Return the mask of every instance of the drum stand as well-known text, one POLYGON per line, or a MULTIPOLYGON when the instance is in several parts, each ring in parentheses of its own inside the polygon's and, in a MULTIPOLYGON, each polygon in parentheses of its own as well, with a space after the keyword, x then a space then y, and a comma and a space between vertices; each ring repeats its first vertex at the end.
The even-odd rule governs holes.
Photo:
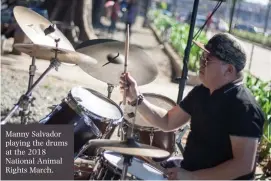
POLYGON ((132 163, 133 156, 129 155, 123 155, 124 159, 123 164, 123 168, 121 178, 121 180, 125 180, 126 178, 127 173, 128 171, 128 167, 131 166, 131 161, 132 163))
MULTIPOLYGON (((31 87, 31 85, 33 81, 33 77, 32 75, 33 71, 31 72, 31 76, 29 80, 29 87, 30 87, 26 93, 20 97, 19 101, 18 102, 11 110, 5 118, 1 120, 1 125, 7 124, 8 118, 9 120, 18 108, 23 108, 23 112, 26 110, 30 102, 31 104, 31 99, 30 97, 34 89, 40 82, 51 69, 55 68, 56 71, 58 71, 58 67, 60 66, 60 62, 57 59, 57 55, 58 49, 57 51, 58 45, 58 43, 60 39, 56 39, 58 40, 55 40, 56 44, 55 54, 55 58, 52 58, 49 66, 44 72, 36 81, 31 87)), ((35 60, 32 60, 32 67, 35 62, 35 60)), ((23 118, 25 117, 23 116, 22 116, 23 118)))

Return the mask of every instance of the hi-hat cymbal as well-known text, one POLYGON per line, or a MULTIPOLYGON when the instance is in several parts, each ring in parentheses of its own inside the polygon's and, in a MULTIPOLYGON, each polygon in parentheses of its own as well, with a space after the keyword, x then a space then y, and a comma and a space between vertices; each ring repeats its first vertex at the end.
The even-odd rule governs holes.
MULTIPOLYGON (((118 85, 120 76, 124 72, 125 54, 125 43, 119 41, 108 39, 97 39, 93 40, 89 40, 84 42, 77 47, 76 51, 81 52, 94 58, 99 62, 94 66, 88 66, 87 62, 82 61, 78 64, 81 69, 90 75, 99 80, 113 85, 118 85)), ((149 83, 153 81, 156 77, 158 73, 158 70, 154 62, 142 49, 135 45, 129 45, 129 56, 127 62, 127 72, 130 72, 137 82, 138 85, 144 85, 149 83)))
MULTIPOLYGON (((19 44, 14 44, 14 48, 21 52, 25 53, 31 56, 39 59, 50 60, 54 58, 55 58, 55 50, 57 50, 53 47, 42 45, 29 44, 25 44, 17 43, 19 44)), ((97 64, 97 61, 94 59, 84 54, 73 51, 61 49, 58 48, 57 51, 57 60, 64 63, 75 64, 79 64, 80 61, 83 61, 89 65, 93 65, 97 64)))
POLYGON ((56 46, 55 39, 61 39, 58 43, 58 48, 64 49, 66 50, 75 51, 72 45, 69 41, 55 25, 55 31, 51 33, 46 35, 45 34, 44 30, 53 24, 48 20, 42 16, 28 8, 20 6, 16 6, 13 11, 14 15, 15 18, 18 24, 30 40, 35 44, 50 46, 56 46))
POLYGON ((141 144, 137 142, 132 138, 128 138, 128 139, 124 141, 114 140, 102 139, 98 139, 90 140, 89 142, 91 146, 96 146, 108 150, 116 152, 123 154, 135 156, 142 156, 154 158, 164 158, 169 156, 170 154, 169 152, 152 146, 144 144, 141 144))

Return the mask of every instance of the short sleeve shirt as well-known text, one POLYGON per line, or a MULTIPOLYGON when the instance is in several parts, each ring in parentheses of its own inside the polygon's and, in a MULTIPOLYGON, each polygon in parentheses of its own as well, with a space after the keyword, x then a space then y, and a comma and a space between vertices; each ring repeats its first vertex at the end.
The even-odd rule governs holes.
MULTIPOLYGON (((213 167, 233 158, 230 137, 231 135, 248 137, 261 138, 263 131, 264 115, 254 98, 251 92, 240 81, 230 83, 216 90, 210 95, 209 89, 201 85, 194 87, 189 93, 179 104, 182 109, 191 115, 191 130, 187 139, 187 142, 183 156, 184 159, 182 163, 182 167, 187 170, 193 171, 213 167)), ((251 175, 240 177, 240 179, 249 179, 251 175)), ((253 173, 251 173, 253 178, 253 173)))

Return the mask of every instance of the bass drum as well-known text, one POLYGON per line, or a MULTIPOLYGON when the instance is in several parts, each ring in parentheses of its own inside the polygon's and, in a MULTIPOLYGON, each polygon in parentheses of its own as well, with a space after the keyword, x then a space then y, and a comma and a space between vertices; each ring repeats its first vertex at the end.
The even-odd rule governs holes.
MULTIPOLYGON (((137 112, 135 121, 134 130, 134 135, 137 141, 140 143, 149 145, 154 146, 167 151, 171 154, 173 154, 175 150, 175 132, 164 132, 148 123, 142 115, 141 116, 139 112, 137 112)), ((157 106, 165 109, 168 110, 172 109, 173 107, 177 105, 174 101, 164 96, 159 94, 149 93, 143 93, 144 96, 146 100, 147 100, 151 103, 157 106)), ((126 137, 131 134, 132 129, 132 125, 134 120, 135 111, 135 107, 130 107, 132 106, 127 105, 125 111, 124 119, 125 123, 124 129, 126 134, 126 137)), ((159 162, 165 160, 170 157, 166 157, 166 158, 159 159, 157 158, 153 158, 153 160, 159 162)))

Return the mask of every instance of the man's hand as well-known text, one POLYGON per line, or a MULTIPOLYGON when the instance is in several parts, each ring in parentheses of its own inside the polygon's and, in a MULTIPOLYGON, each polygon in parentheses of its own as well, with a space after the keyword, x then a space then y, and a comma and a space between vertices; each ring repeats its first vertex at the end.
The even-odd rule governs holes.
POLYGON ((192 172, 184 170, 184 169, 177 167, 173 168, 168 168, 166 173, 168 177, 168 180, 191 180, 195 179, 192 173, 192 172))

